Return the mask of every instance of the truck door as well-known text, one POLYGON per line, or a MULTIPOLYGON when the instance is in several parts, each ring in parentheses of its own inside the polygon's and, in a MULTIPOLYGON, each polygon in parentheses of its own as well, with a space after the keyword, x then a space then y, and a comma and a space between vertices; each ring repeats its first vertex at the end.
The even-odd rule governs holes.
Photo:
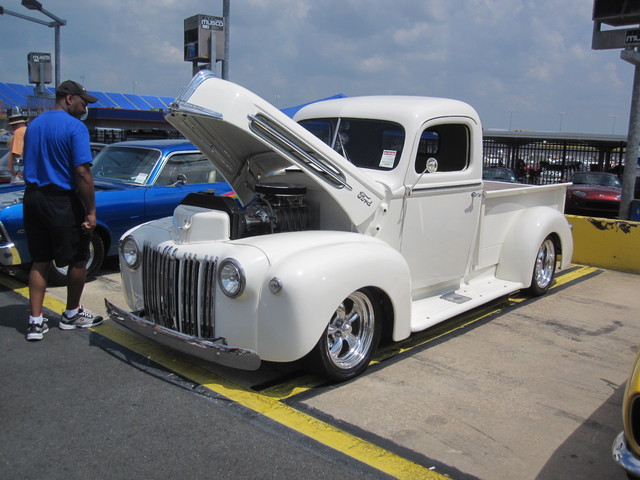
POLYGON ((406 192, 401 251, 407 260, 411 269, 414 292, 434 288, 458 287, 461 278, 467 273, 480 217, 482 184, 481 180, 482 140, 472 139, 472 133, 480 128, 471 119, 461 118, 424 124, 415 141, 415 153, 413 165, 409 167, 405 181, 406 192))

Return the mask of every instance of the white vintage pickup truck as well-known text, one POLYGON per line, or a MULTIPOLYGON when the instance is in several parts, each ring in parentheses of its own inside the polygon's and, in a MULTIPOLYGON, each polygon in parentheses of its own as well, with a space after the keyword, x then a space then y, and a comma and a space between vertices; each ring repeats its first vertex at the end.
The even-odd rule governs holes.
POLYGON ((202 359, 242 369, 257 369, 262 361, 289 362, 304 359, 309 367, 335 382, 351 378, 365 371, 381 339, 397 341, 475 307, 523 289, 540 296, 549 288, 558 265, 564 267, 570 262, 573 246, 569 224, 563 215, 565 185, 535 186, 482 181, 482 128, 477 113, 467 104, 449 99, 401 96, 354 97, 319 102, 302 108, 293 120, 248 90, 201 71, 168 110, 166 118, 205 154, 233 188, 238 198, 216 196, 212 191, 188 195, 171 217, 146 223, 127 232, 120 240, 121 273, 129 310, 105 301, 110 318, 148 338, 202 359))

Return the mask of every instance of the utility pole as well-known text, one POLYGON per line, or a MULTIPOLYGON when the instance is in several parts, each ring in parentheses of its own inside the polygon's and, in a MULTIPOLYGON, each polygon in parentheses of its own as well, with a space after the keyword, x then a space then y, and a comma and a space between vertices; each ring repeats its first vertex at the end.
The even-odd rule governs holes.
POLYGON ((592 40, 592 49, 623 49, 620 55, 621 59, 634 65, 634 78, 630 111, 630 118, 624 162, 622 195, 619 213, 620 220, 629 220, 631 215, 631 206, 635 193, 637 163, 640 140, 640 54, 637 50, 640 46, 640 2, 635 2, 604 0, 594 0, 593 13, 594 26, 592 40), (614 27, 621 27, 634 26, 631 28, 602 29, 602 23, 614 27))
POLYGON ((223 0, 223 15, 225 28, 224 33, 224 59, 222 63, 221 76, 222 79, 228 80, 229 74, 229 46, 230 24, 230 0, 223 0))

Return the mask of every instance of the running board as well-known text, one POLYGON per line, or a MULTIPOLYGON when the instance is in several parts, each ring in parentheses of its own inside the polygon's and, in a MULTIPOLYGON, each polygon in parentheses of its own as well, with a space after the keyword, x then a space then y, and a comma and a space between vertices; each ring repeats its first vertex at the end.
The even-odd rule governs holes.
POLYGON ((521 289, 524 286, 520 283, 494 279, 486 282, 486 277, 481 281, 468 284, 455 291, 449 292, 437 297, 430 297, 412 302, 411 332, 420 331, 448 319, 499 298, 508 295, 521 289))

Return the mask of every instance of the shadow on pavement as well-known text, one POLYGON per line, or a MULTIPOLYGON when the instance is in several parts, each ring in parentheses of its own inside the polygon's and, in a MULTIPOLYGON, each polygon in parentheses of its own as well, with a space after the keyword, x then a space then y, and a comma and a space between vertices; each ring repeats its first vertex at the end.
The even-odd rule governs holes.
MULTIPOLYGON (((535 479, 540 480, 554 480, 562 478, 581 479, 598 479, 622 480, 627 478, 625 473, 614 461, 611 456, 611 447, 616 435, 623 429, 621 413, 622 402, 625 384, 609 386, 614 390, 613 394, 563 442, 550 458, 535 479)), ((558 411, 557 416, 573 415, 565 411, 558 411)), ((608 384, 604 378, 600 380, 608 384)))

